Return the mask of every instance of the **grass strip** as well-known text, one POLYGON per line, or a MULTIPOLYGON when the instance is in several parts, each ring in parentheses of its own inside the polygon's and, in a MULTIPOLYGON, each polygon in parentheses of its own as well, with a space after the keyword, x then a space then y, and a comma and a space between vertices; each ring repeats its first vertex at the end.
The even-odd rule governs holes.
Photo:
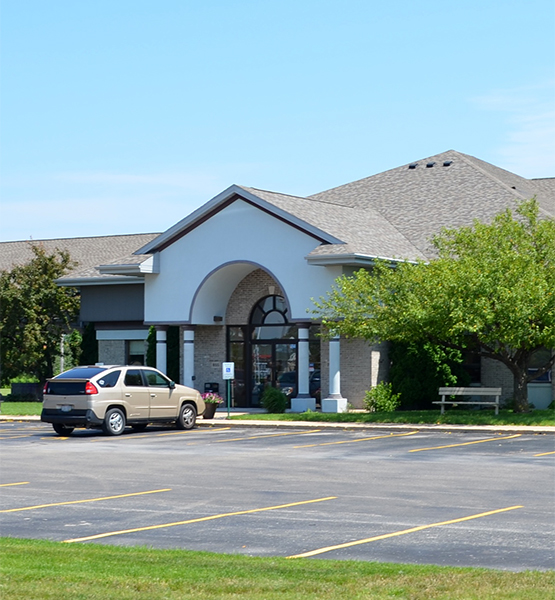
POLYGON ((499 415, 495 415, 493 411, 485 410, 462 410, 454 409, 441 415, 439 410, 417 411, 405 411, 366 413, 367 412, 331 413, 308 412, 302 413, 267 414, 266 413, 231 416, 233 420, 301 421, 315 422, 364 423, 424 424, 500 425, 541 426, 555 426, 555 410, 535 410, 529 413, 515 413, 510 410, 500 410, 499 415))
POLYGON ((542 600, 551 597, 555 584, 555 572, 526 571, 517 573, 482 569, 345 561, 249 557, 241 555, 225 555, 177 550, 159 550, 142 547, 123 547, 88 544, 69 546, 56 542, 7 538, 0 538, 1 567, 0 594, 1 598, 24 598, 28 600, 87 600, 126 599, 171 600, 177 599, 228 600, 357 600, 361 599, 384 600, 393 598, 411 600, 542 600))
POLYGON ((42 402, 21 402, 3 401, 0 406, 0 414, 4 415, 19 416, 40 416, 42 409, 42 402))
MULTIPOLYGON (((535 410, 529 413, 515 413, 511 410, 500 410, 498 416, 494 414, 493 410, 473 410, 451 409, 441 415, 439 410, 403 411, 376 413, 359 412, 339 413, 324 413, 316 412, 273 414, 263 413, 231 416, 233 420, 301 421, 316 422, 340 422, 412 424, 445 424, 486 425, 555 426, 555 410, 535 410)), ((9 401, 1 403, 1 415, 23 416, 41 415, 42 402, 13 402, 9 401)))

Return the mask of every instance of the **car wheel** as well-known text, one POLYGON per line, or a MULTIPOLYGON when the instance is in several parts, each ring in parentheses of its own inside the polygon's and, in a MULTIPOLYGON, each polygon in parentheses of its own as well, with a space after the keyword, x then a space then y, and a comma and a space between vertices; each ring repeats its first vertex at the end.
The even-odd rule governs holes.
POLYGON ((54 423, 53 428, 56 433, 61 436, 69 436, 74 431, 74 427, 68 426, 67 426, 63 424, 54 423))
POLYGON ((195 407, 191 404, 184 404, 181 408, 176 424, 179 429, 189 430, 194 428, 196 422, 196 418, 197 414, 195 407))
POLYGON ((137 432, 139 432, 144 431, 147 427, 148 424, 146 423, 137 423, 139 424, 135 424, 131 425, 132 429, 137 432))
POLYGON ((106 412, 106 413, 102 428, 105 434, 109 435, 114 436, 120 435, 124 430, 126 422, 125 415, 120 409, 116 408, 112 408, 106 412))

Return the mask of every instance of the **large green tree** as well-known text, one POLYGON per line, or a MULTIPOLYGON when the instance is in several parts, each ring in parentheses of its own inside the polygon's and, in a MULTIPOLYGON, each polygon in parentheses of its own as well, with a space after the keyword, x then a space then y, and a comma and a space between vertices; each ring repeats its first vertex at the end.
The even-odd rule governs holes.
POLYGON ((0 273, 0 377, 4 382, 23 373, 34 375, 41 381, 52 376, 55 358, 60 355, 62 333, 68 332, 79 313, 79 297, 76 289, 57 286, 56 281, 75 265, 66 251, 57 250, 50 254, 40 245, 30 242, 34 258, 26 264, 17 266, 8 271, 0 273))
POLYGON ((520 411, 528 410, 527 384, 553 367, 555 358, 552 353, 546 353, 546 359, 537 371, 530 372, 528 366, 531 356, 541 348, 555 349, 555 220, 540 217, 537 201, 533 199, 520 204, 515 213, 507 209, 487 224, 476 221, 472 226, 442 230, 432 241, 438 257, 428 262, 377 263, 372 271, 360 270, 353 277, 339 277, 333 290, 316 304, 318 313, 327 327, 348 336, 365 338, 372 341, 429 342, 448 348, 473 351, 483 356, 503 363, 513 374, 515 407, 520 411))

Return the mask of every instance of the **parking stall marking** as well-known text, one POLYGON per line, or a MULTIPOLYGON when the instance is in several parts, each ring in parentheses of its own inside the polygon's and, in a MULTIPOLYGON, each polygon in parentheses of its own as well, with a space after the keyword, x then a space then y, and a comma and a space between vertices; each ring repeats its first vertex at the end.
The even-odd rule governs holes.
POLYGON ((254 509, 240 511, 229 513, 224 513, 215 515, 182 521, 142 527, 110 532, 83 537, 64 540, 63 543, 70 543, 90 541, 107 537, 164 528, 209 521, 228 517, 237 516, 287 508, 316 503, 337 499, 337 497, 333 496, 310 500, 254 509))
POLYGON ((447 445, 434 447, 422 448, 414 449, 408 451, 410 452, 417 452, 431 450, 443 449, 476 444, 495 441, 501 440, 510 439, 521 437, 522 434, 515 434, 515 435, 484 439, 485 440, 479 440, 468 442, 447 445))
POLYGON ((535 454, 534 457, 540 457, 549 455, 554 454, 555 454, 555 451, 550 451, 550 452, 535 454))
POLYGON ((347 440, 306 445, 294 446, 295 449, 300 448, 307 448, 312 447, 332 445, 341 444, 354 443, 373 440, 379 439, 383 439, 413 435, 420 432, 415 431, 413 432, 404 433, 398 434, 391 434, 366 438, 362 438, 353 440, 347 440))
POLYGON ((289 436, 296 435, 308 435, 313 433, 317 433, 321 431, 320 429, 312 429, 314 430, 299 432, 293 432, 272 434, 246 437, 229 439, 222 440, 218 440, 214 443, 220 443, 240 441, 258 439, 265 439, 275 437, 289 436))
MULTIPOLYGON (((192 430, 190 429, 186 431, 172 431, 165 433, 155 433, 154 431, 140 435, 132 433, 126 435, 110 438, 115 441, 134 440, 141 438, 149 438, 162 437, 170 435, 191 435, 191 433, 202 433, 197 429, 192 430)), ((222 428, 208 430, 208 433, 215 433, 219 431, 226 431, 232 427, 220 427, 222 428)), ((103 436, 101 437, 95 438, 90 442, 105 442, 107 437, 103 436)))
POLYGON ((11 434, 13 435, 2 436, 1 435, 0 440, 7 440, 25 438, 29 437, 33 437, 33 434, 11 434))
POLYGON ((399 531, 337 545, 325 547, 307 552, 289 556, 286 558, 307 558, 332 551, 369 543, 412 533, 435 527, 443 526, 462 522, 485 517, 522 508, 525 507, 521 505, 518 505, 509 507, 476 514, 456 519, 435 523, 415 527, 399 531))
POLYGON ((76 504, 94 502, 138 496, 171 491, 171 487, 167 489, 163 489, 117 495, 113 496, 79 500, 54 503, 25 507, 1 510, 0 513, 4 513, 17 512, 57 506, 76 504))
POLYGON ((18 482, 14 483, 10 483, 0 484, 0 487, 4 487, 22 485, 29 484, 29 482, 18 482))

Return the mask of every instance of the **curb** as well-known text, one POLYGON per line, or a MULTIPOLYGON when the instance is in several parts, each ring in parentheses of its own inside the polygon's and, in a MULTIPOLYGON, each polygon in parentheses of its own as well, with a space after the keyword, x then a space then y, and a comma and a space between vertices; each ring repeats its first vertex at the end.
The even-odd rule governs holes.
MULTIPOLYGON (((310 421, 277 421, 255 420, 231 420, 224 416, 219 416, 212 419, 197 419, 197 426, 202 428, 223 425, 230 427, 242 427, 261 428, 270 427, 287 429, 288 428, 310 428, 344 430, 398 430, 403 431, 416 429, 422 431, 439 431, 475 433, 506 433, 537 434, 555 434, 555 426, 479 425, 433 424, 398 424, 376 423, 335 423, 310 421)), ((40 422, 40 416, 22 416, 0 415, 0 422, 40 422)))

